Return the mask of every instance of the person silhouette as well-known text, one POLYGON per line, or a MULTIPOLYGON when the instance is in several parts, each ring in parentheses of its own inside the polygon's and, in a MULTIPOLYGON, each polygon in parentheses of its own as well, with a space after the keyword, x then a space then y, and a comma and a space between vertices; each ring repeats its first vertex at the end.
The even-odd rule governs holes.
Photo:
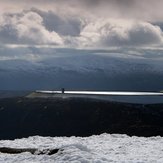
POLYGON ((61 90, 62 94, 64 94, 65 89, 63 87, 61 90))

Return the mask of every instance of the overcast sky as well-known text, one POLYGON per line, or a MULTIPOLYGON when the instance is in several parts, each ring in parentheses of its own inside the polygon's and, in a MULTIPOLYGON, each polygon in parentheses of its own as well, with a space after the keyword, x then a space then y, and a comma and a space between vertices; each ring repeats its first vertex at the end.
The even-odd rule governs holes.
MULTIPOLYGON (((100 49, 123 49, 127 48, 140 49, 163 49, 163 15, 162 11, 163 1, 159 0, 84 0, 11 0, 0 0, 0 59, 15 57, 25 53, 32 57, 36 55, 36 53, 34 49, 47 48, 50 55, 54 50, 54 48, 59 48, 100 49)), ((40 50, 37 50, 38 54, 37 55, 41 55, 40 50)))
POLYGON ((81 10, 85 10, 86 13, 92 13, 96 15, 96 16, 101 14, 100 13, 104 16, 109 17, 134 18, 150 20, 162 20, 163 16, 162 11, 163 0, 13 0, 1 0, 0 4, 1 11, 8 12, 21 10, 34 7, 44 10, 51 10, 55 11, 57 9, 62 11, 63 12, 70 12, 70 10, 79 14, 83 14, 84 15, 85 13, 80 13, 81 10))
POLYGON ((161 27, 161 20, 163 20, 163 16, 162 11, 163 1, 159 0, 82 0, 18 0, 1 0, 0 5, 1 14, 0 17, 0 43, 6 45, 44 45, 66 47, 75 47, 84 48, 89 47, 98 48, 96 47, 104 48, 125 46, 130 47, 136 46, 145 47, 162 46, 163 39, 163 35, 161 27))

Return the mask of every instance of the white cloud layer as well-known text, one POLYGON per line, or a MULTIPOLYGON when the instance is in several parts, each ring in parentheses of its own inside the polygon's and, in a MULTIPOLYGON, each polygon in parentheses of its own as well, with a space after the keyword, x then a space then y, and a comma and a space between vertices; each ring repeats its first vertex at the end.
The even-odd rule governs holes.
POLYGON ((82 48, 89 47, 98 48, 121 47, 133 47, 142 46, 140 47, 162 46, 163 38, 163 33, 160 27, 144 20, 126 19, 118 18, 114 19, 103 17, 104 18, 88 15, 87 17, 83 16, 78 16, 72 13, 66 14, 62 13, 58 13, 55 11, 44 11, 34 8, 29 10, 25 10, 15 13, 5 13, 0 16, 0 44, 6 44, 31 45, 35 46, 38 45, 43 45, 69 47, 77 47, 82 48))
POLYGON ((92 45, 105 47, 114 46, 144 46, 158 45, 162 43, 163 38, 161 29, 158 27, 146 22, 136 22, 124 20, 98 20, 97 22, 93 22, 89 24, 85 27, 81 33, 81 40, 83 41, 84 45, 92 46, 92 45))
POLYGON ((63 43, 63 41, 61 37, 54 31, 48 31, 43 24, 43 19, 40 15, 35 12, 31 11, 27 11, 29 12, 24 12, 17 14, 6 14, 1 17, 0 22, 0 42, 2 43, 6 43, 11 44, 9 43, 22 44, 47 44, 62 45, 63 43))

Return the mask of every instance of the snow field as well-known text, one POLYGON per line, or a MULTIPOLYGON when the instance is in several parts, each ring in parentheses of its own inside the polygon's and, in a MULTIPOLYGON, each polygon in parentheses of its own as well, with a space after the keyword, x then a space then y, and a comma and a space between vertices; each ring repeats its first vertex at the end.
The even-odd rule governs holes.
POLYGON ((0 147, 23 148, 37 148, 41 150, 44 149, 54 149, 59 148, 60 150, 59 152, 51 156, 47 155, 33 155, 27 152, 20 154, 4 154, 0 153, 0 162, 5 163, 65 163, 70 163, 68 162, 77 163, 101 163, 116 162, 137 163, 139 162, 144 163, 146 162, 151 163, 155 162, 162 163, 163 161, 163 138, 158 136, 156 137, 151 137, 147 138, 143 137, 130 137, 126 135, 112 134, 102 134, 102 135, 86 137, 82 138, 83 137, 44 137, 36 136, 32 137, 13 140, 14 141, 8 140, 0 140, 0 147))

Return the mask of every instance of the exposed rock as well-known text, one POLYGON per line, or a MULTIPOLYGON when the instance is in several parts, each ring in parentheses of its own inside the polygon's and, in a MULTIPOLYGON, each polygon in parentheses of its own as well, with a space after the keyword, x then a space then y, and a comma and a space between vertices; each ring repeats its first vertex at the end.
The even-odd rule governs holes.
POLYGON ((1 153, 12 154, 17 154, 25 152, 29 152, 29 153, 37 155, 41 155, 45 154, 48 155, 52 155, 58 152, 60 150, 58 149, 49 149, 41 150, 33 148, 14 148, 4 147, 0 147, 0 151, 1 153))

